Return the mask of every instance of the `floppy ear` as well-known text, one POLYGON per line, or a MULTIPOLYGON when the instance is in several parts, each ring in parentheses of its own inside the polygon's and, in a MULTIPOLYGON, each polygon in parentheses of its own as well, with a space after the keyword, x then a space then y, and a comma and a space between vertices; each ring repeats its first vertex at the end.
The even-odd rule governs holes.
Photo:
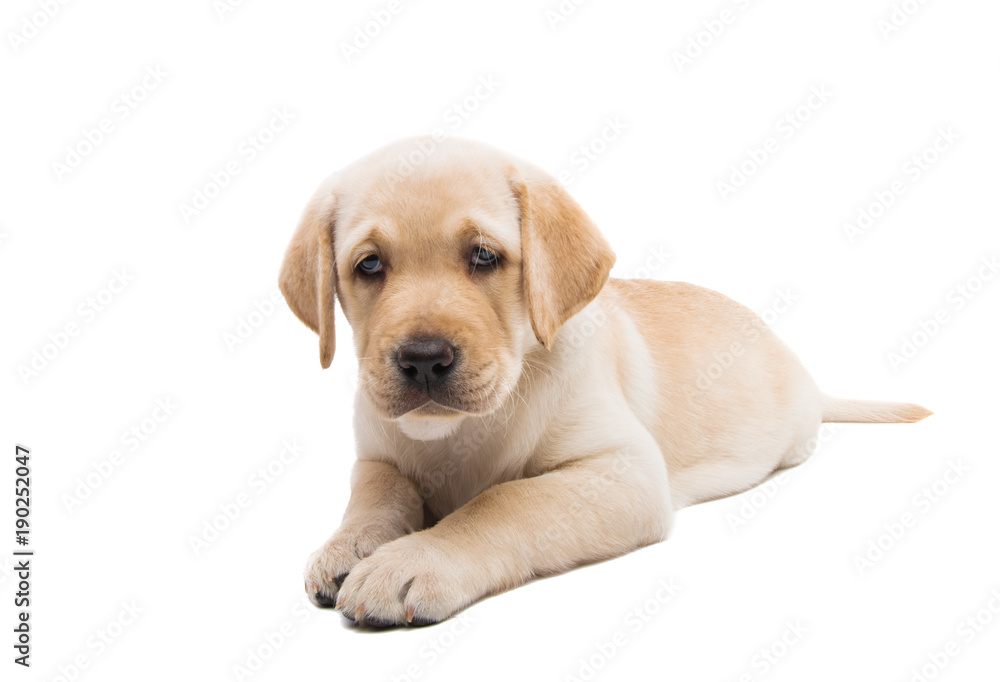
POLYGON ((333 244, 334 226, 333 214, 337 198, 333 189, 334 176, 330 177, 316 191, 306 208, 286 252, 279 277, 279 287, 291 309, 302 322, 319 334, 321 364, 324 369, 330 366, 335 350, 335 297, 336 275, 333 244))
POLYGON ((558 329, 597 296, 607 281, 615 256, 608 243, 591 219, 555 179, 538 172, 526 178, 513 168, 508 178, 521 212, 522 268, 526 297, 535 336, 544 347, 550 348, 558 329))

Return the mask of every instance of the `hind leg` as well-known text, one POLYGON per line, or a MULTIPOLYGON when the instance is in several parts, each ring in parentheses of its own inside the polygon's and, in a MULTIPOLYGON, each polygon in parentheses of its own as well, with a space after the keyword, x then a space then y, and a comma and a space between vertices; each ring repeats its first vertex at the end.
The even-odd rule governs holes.
POLYGON ((808 459, 824 444, 829 442, 838 432, 840 428, 840 424, 820 423, 811 430, 811 434, 807 438, 802 439, 786 452, 779 465, 778 469, 785 469, 797 466, 808 459))
POLYGON ((793 435, 789 446, 780 459, 775 469, 787 469, 798 465, 806 461, 816 450, 821 442, 822 418, 822 406, 819 394, 810 380, 808 386, 804 388, 800 397, 800 407, 792 417, 792 431, 793 435))
POLYGON ((792 467, 804 462, 816 449, 820 439, 821 413, 817 396, 805 393, 799 401, 793 403, 796 408, 782 415, 775 425, 748 436, 747 432, 755 429, 755 425, 743 424, 744 433, 720 449, 687 466, 669 471, 675 509, 744 492, 762 483, 775 471, 792 467))

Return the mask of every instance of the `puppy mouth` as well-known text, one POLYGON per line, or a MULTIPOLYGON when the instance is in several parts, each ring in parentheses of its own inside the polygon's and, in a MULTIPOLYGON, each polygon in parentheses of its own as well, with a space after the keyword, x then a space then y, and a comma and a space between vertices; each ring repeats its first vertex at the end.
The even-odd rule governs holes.
POLYGON ((424 386, 408 385, 400 386, 397 381, 382 382, 376 381, 367 384, 369 397, 387 420, 394 420, 407 415, 415 417, 444 417, 479 416, 494 411, 499 405, 499 392, 490 381, 470 387, 465 381, 441 386, 424 386))
POLYGON ((426 402, 409 410, 402 415, 441 417, 452 417, 467 416, 469 413, 463 410, 457 409, 440 403, 432 399, 428 399, 426 402))
POLYGON ((431 387, 425 388, 407 387, 394 395, 389 401, 389 410, 390 418, 397 419, 403 415, 437 417, 448 417, 467 416, 479 413, 482 409, 477 405, 473 405, 453 395, 453 391, 431 387))

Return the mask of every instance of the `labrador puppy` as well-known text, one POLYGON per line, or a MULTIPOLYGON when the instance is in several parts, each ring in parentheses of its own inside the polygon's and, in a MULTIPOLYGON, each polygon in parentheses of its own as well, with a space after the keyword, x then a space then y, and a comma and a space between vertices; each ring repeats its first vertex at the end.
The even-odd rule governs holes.
POLYGON ((316 605, 338 607, 347 618, 367 625, 424 624, 444 620, 482 597, 586 563, 620 555, 667 538, 677 509, 746 490, 780 469, 802 463, 822 422, 916 422, 931 413, 914 404, 832 399, 822 394, 796 357, 752 311, 718 293, 686 283, 608 279, 615 255, 589 216, 550 175, 528 163, 469 140, 420 138, 393 143, 329 177, 314 194, 289 245, 280 274, 280 288, 293 312, 319 336, 320 364, 326 369, 334 357, 335 298, 353 329, 360 374, 354 413, 357 451, 350 501, 339 530, 308 560, 304 587, 316 605), (716 359, 724 353, 733 359, 725 369, 716 359))

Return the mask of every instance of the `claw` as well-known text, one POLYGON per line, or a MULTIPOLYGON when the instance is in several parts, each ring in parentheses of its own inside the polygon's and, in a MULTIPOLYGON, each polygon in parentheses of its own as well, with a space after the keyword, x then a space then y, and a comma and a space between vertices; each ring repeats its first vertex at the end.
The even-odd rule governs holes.
POLYGON ((365 614, 365 603, 360 603, 355 612, 355 621, 360 621, 361 617, 365 614))
POLYGON ((413 605, 408 605, 406 608, 406 621, 408 624, 412 623, 415 613, 415 609, 413 605))

